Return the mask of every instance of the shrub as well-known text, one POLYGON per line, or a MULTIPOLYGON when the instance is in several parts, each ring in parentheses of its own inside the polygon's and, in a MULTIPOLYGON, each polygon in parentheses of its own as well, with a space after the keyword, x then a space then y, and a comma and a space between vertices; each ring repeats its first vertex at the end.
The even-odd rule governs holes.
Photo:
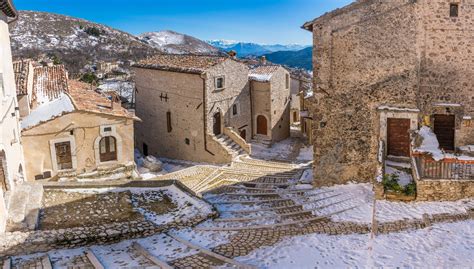
POLYGON ((398 183, 399 177, 397 174, 387 174, 383 176, 382 184, 383 186, 385 191, 390 191, 398 193, 402 193, 406 195, 413 196, 416 194, 416 184, 413 182, 410 183, 404 187, 403 187, 398 183))
POLYGON ((91 73, 87 73, 83 75, 82 76, 80 80, 84 82, 92 84, 97 82, 98 80, 97 76, 95 74, 91 73))
POLYGON ((414 196, 416 193, 416 186, 415 182, 412 182, 405 186, 403 193, 410 196, 414 196))
POLYGON ((84 32, 91 36, 99 37, 102 33, 102 31, 96 27, 89 27, 85 28, 84 32))

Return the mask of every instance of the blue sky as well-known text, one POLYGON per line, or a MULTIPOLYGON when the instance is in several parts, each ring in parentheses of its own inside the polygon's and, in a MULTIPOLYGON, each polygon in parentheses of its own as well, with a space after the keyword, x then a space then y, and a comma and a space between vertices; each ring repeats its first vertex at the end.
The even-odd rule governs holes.
POLYGON ((104 24, 135 34, 151 31, 170 30, 188 34, 204 40, 213 39, 225 39, 266 43, 288 43, 311 44, 311 34, 299 28, 304 22, 312 19, 326 12, 350 3, 353 0, 241 0, 235 1, 199 0, 78 0, 13 0, 19 10, 31 10, 51 12, 77 17, 104 24))

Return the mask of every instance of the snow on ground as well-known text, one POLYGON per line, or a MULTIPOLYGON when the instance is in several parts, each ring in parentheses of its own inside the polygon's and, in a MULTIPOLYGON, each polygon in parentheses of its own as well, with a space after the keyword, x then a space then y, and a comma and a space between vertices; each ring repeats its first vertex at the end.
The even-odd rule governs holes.
POLYGON ((141 177, 146 180, 154 178, 158 176, 182 170, 194 165, 197 165, 197 163, 192 163, 192 162, 172 160, 165 158, 158 158, 163 164, 162 168, 163 170, 159 172, 151 172, 148 168, 143 167, 143 163, 144 157, 136 148, 135 150, 135 163, 136 163, 141 177))
POLYGON ((356 234, 333 236, 321 234, 314 234, 289 238, 273 246, 260 248, 243 257, 236 258, 236 260, 262 268, 297 268, 301 269, 308 268, 374 268, 378 267, 393 268, 468 268, 474 264, 474 220, 456 223, 438 224, 426 229, 377 236, 372 241, 368 235, 360 235, 356 234))
POLYGON ((399 185, 403 187, 407 185, 412 182, 413 182, 412 176, 408 173, 405 171, 394 168, 390 166, 386 165, 385 172, 385 174, 392 175, 398 175, 398 181, 399 185))
POLYGON ((190 228, 180 230, 171 232, 171 233, 192 243, 208 249, 211 249, 219 245, 225 244, 230 242, 231 237, 237 233, 235 232, 219 232, 199 231, 193 230, 190 228))
POLYGON ((298 161, 312 161, 313 159, 313 146, 307 146, 309 147, 305 147, 301 148, 299 154, 297 158, 298 161))
MULTIPOLYGON (((191 219, 197 216, 205 216, 212 213, 213 210, 211 206, 205 202, 196 198, 190 196, 179 189, 173 185, 159 189, 170 198, 177 207, 176 209, 171 212, 164 214, 159 215, 145 208, 137 207, 138 212, 145 216, 145 220, 146 219, 153 222, 158 225, 166 224, 175 221, 186 221, 191 219)), ((134 188, 131 189, 132 193, 137 194, 143 194, 147 195, 150 189, 142 189, 134 188)))
POLYGON ((27 128, 32 127, 42 122, 48 121, 65 113, 74 111, 74 107, 72 103, 70 97, 65 94, 56 99, 52 101, 48 102, 44 102, 39 106, 35 109, 27 116, 21 121, 21 126, 23 130, 27 128))

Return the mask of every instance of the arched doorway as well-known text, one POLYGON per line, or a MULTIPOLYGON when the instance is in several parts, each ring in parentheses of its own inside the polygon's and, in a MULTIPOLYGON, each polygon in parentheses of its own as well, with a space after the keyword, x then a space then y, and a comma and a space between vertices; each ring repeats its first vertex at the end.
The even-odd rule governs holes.
POLYGON ((213 131, 214 135, 218 136, 219 135, 222 133, 221 128, 221 114, 220 112, 216 112, 213 117, 213 131))
POLYGON ((0 187, 4 193, 5 192, 8 191, 6 166, 6 162, 5 153, 2 151, 0 151, 0 187))
POLYGON ((261 115, 260 114, 257 118, 257 134, 266 135, 267 135, 267 120, 265 116, 261 115))

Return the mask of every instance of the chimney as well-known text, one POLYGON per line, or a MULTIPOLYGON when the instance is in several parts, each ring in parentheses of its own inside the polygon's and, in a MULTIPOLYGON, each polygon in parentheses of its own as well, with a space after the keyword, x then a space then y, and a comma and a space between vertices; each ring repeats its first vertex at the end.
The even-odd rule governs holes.
POLYGON ((260 64, 262 65, 266 65, 267 63, 267 61, 266 56, 261 56, 260 60, 260 64))

